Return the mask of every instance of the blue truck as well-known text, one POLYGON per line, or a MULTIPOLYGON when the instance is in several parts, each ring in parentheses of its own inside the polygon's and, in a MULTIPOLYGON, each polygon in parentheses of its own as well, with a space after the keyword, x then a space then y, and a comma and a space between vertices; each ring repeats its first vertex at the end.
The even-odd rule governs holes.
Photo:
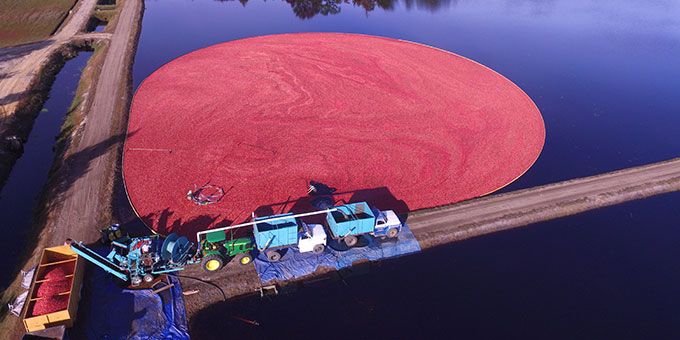
POLYGON ((358 237, 364 235, 370 235, 374 237, 385 238, 393 238, 397 237, 402 227, 402 223, 396 214, 391 210, 382 211, 376 208, 372 208, 365 202, 359 202, 339 206, 335 206, 333 210, 326 214, 326 222, 332 238, 343 242, 346 246, 351 247, 357 244, 358 237))

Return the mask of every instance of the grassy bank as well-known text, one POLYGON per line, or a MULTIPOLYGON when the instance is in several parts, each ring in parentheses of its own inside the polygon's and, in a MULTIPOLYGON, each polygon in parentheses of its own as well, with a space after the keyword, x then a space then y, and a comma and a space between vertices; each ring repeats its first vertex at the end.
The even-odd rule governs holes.
POLYGON ((69 12, 76 2, 76 0, 0 0, 0 47, 16 45, 42 40, 50 36, 60 25, 67 16, 69 12))
POLYGON ((103 63, 108 47, 108 42, 97 42, 90 46, 94 51, 82 73, 80 81, 72 102, 62 125, 60 133, 56 141, 56 154, 58 155, 64 152, 68 147, 78 128, 82 123, 84 119, 84 115, 83 108, 89 106, 89 100, 94 97, 94 91, 96 87, 95 81, 97 74, 103 63))

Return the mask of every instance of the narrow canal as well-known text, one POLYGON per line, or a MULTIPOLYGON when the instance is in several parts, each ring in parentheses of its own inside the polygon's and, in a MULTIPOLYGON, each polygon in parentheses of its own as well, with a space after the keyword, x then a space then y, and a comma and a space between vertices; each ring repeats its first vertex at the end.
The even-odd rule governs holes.
POLYGON ((24 146, 24 153, 14 166, 10 175, 5 185, 0 192, 0 215, 4 242, 0 248, 0 256, 6 260, 0 261, 0 287, 5 287, 14 278, 10 276, 17 263, 10 259, 16 259, 26 245, 26 239, 32 224, 33 216, 41 193, 47 182, 49 172, 55 155, 54 150, 57 136, 74 98, 81 74, 92 52, 80 52, 76 57, 66 62, 64 66, 57 76, 50 92, 49 97, 35 121, 28 139, 24 146))

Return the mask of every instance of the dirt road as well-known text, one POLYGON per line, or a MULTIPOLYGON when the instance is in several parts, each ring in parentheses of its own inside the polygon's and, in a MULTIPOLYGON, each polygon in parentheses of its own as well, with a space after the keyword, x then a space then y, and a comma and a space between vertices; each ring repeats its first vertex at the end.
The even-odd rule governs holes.
MULTIPOLYGON (((439 208, 412 212, 406 221, 424 249, 457 241, 578 213, 593 209, 673 191, 680 191, 680 157, 669 161, 642 166, 508 193, 489 196, 439 208)), ((253 267, 229 263, 226 268, 214 274, 206 274, 197 266, 192 267, 183 274, 216 284, 228 298, 244 294, 252 293, 261 286, 253 267)), ((189 316, 211 304, 221 301, 223 298, 218 289, 195 279, 182 279, 183 290, 201 290, 200 294, 193 295, 186 298, 187 309, 189 316)))
POLYGON ((593 209, 668 192, 680 190, 680 157, 669 161, 578 179, 502 194, 485 197, 446 207, 412 213, 407 220, 409 225, 423 247, 428 247, 457 241, 560 217, 571 215, 593 209))
POLYGON ((117 148, 124 138, 117 129, 125 119, 115 114, 125 109, 129 94, 126 87, 132 60, 131 50, 135 43, 138 26, 142 10, 142 2, 138 0, 128 0, 123 3, 116 28, 111 37, 108 51, 98 79, 93 100, 80 133, 78 142, 69 161, 71 165, 71 177, 60 196, 61 207, 56 210, 56 214, 48 223, 47 227, 54 240, 70 238, 87 241, 91 241, 98 236, 96 228, 104 223, 100 219, 110 208, 110 193, 117 155, 117 148))

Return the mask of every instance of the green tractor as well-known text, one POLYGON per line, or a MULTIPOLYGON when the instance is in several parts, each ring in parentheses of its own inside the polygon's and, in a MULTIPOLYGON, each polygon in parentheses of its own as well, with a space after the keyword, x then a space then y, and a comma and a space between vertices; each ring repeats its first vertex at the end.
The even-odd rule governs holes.
POLYGON ((242 265, 246 265, 251 263, 253 259, 251 253, 254 248, 252 239, 248 237, 238 238, 234 239, 232 234, 228 239, 225 231, 214 231, 216 232, 207 233, 205 238, 201 243, 201 248, 202 256, 201 265, 206 272, 213 272, 220 269, 232 258, 242 265))

